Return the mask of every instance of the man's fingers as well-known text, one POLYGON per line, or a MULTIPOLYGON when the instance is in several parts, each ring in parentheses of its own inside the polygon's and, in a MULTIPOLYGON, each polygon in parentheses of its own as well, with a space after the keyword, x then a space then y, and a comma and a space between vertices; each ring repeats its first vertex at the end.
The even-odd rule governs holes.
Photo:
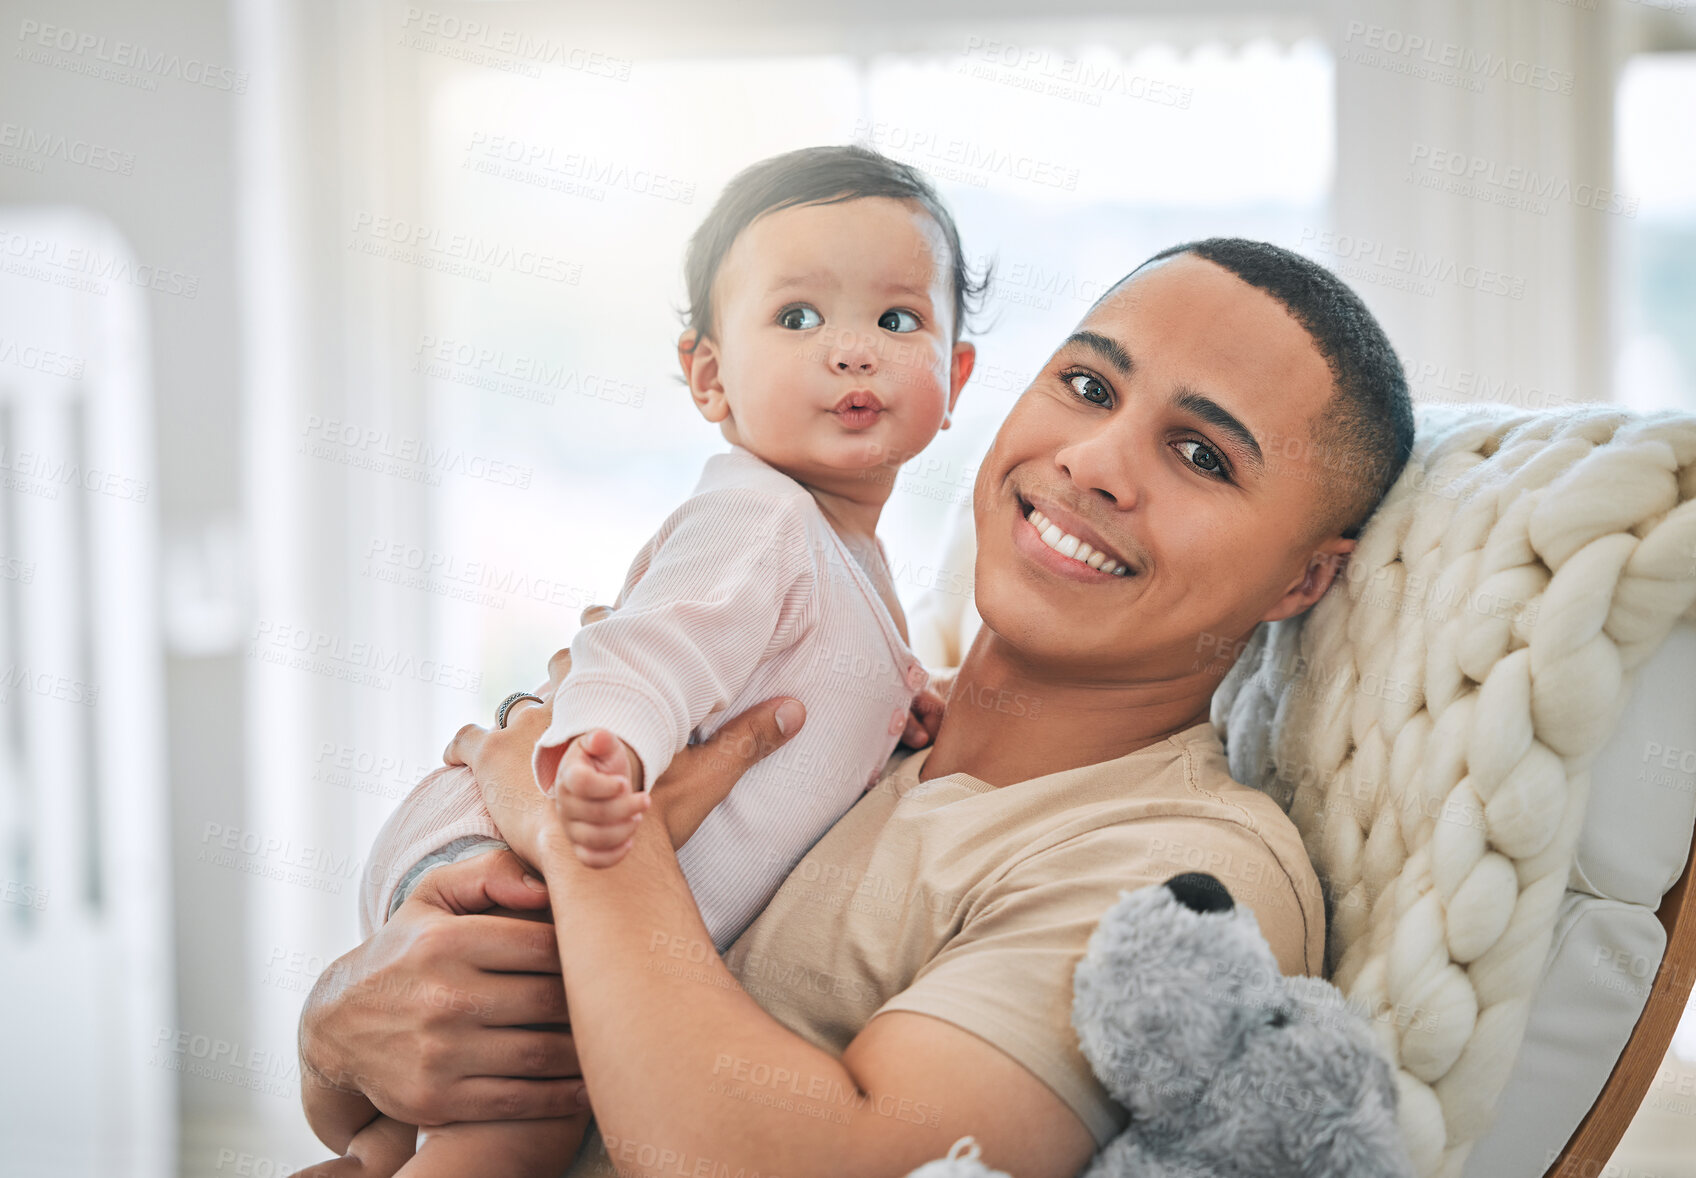
POLYGON ((700 746, 702 758, 717 768, 718 774, 733 784, 752 766, 793 737, 805 723, 805 708, 798 700, 778 698, 757 704, 725 724, 714 736, 700 746))
POLYGON ((581 1111, 577 1095, 586 1089, 581 1080, 559 1079, 517 1079, 499 1076, 480 1076, 463 1079, 453 1086, 447 1095, 455 1112, 454 1120, 521 1120, 565 1117, 581 1111))
MULTIPOLYGON (((548 666, 549 686, 556 688, 563 681, 570 669, 571 659, 569 648, 564 648, 556 651, 549 659, 548 666)), ((586 610, 582 624, 588 623, 586 610)))
POLYGON ((573 1079, 581 1076, 581 1068, 570 1031, 512 1027, 494 1027, 478 1036, 475 1058, 467 1059, 468 1070, 475 1075, 503 1076, 528 1079, 573 1079))
MULTIPOLYGON (((472 984, 480 1000, 474 1004, 473 1012, 484 1026, 491 1028, 525 1028, 540 1024, 567 1024, 569 1020, 568 1000, 558 974, 480 973, 472 984)), ((498 1059, 492 1058, 474 1060, 464 1071, 479 1074, 502 1074, 498 1059)))
POLYGON ((546 907, 549 902, 544 882, 528 871, 518 857, 508 850, 493 850, 465 860, 432 869, 421 880, 409 899, 417 899, 462 915, 486 912, 493 908, 534 909, 546 907))
POLYGON ((444 763, 448 765, 470 765, 480 748, 482 741, 488 734, 488 729, 475 724, 467 724, 458 730, 445 749, 443 756, 444 763))
POLYGON ((558 946, 553 924, 517 917, 486 915, 468 915, 451 922, 441 934, 449 951, 455 958, 481 970, 500 972, 531 972, 558 975, 560 971, 558 946))

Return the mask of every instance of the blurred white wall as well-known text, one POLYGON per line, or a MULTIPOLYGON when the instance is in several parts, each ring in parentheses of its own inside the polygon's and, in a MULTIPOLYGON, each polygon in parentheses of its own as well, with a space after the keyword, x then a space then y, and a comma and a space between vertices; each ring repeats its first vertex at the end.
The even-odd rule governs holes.
POLYGON ((1696 361, 1667 326, 1667 308, 1696 289, 1696 255, 1669 252, 1696 234, 1696 206, 1640 200, 1678 185, 1650 168, 1615 179, 1616 147, 1642 158, 1696 154, 1659 81, 1617 134, 1615 99, 1628 64, 1696 48, 1696 22, 1680 0, 1262 2, 1088 0, 825 4, 356 3, 332 0, 0 0, 0 204, 71 204, 107 216, 145 261, 196 277, 195 296, 151 291, 163 607, 136 620, 165 650, 178 1031, 242 1045, 251 1063, 232 1076, 158 1075, 182 1089, 182 1173, 277 1173, 320 1156, 293 1098, 293 1020, 317 970, 352 942, 354 881, 375 828, 456 727, 535 678, 586 602, 611 598, 631 553, 685 492, 718 437, 693 416, 671 379, 683 242, 731 173, 794 145, 862 138, 935 174, 975 258, 996 257, 1000 271, 958 425, 904 475, 885 528, 908 602, 928 586, 926 556, 937 526, 969 491, 977 454, 1046 351, 1110 282, 1164 244, 1219 232, 1263 236, 1341 271, 1387 323, 1421 399, 1502 399, 1537 407, 1653 389, 1668 404, 1694 394, 1696 361), (118 173, 7 144, 6 126, 107 146, 131 161, 118 173), (196 80, 110 61, 120 40, 215 68, 196 80), (243 858, 201 857, 232 837, 243 858))

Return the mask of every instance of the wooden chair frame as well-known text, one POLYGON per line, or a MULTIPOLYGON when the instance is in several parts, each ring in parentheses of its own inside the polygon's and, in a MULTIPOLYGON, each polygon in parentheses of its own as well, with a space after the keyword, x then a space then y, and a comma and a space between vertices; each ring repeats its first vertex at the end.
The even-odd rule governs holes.
POLYGON ((1544 1178, 1595 1178, 1602 1174, 1619 1142, 1639 1108, 1665 1056, 1696 979, 1696 890, 1691 889, 1692 863, 1696 861, 1696 838, 1681 874, 1655 912, 1667 934, 1667 948, 1644 1009, 1599 1096, 1546 1173, 1544 1178))

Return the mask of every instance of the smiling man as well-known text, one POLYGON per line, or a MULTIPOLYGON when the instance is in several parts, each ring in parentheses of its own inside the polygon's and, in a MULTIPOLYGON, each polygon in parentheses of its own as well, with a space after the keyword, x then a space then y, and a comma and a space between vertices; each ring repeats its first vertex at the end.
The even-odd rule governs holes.
MULTIPOLYGON (((560 1115, 579 1061, 598 1125, 570 1172, 900 1176, 971 1132, 989 1164, 1023 1178, 1074 1174, 1127 1120, 1091 1075, 1070 1025, 1073 970, 1097 921, 1124 889, 1154 885, 1183 870, 1208 870, 1253 912, 1285 973, 1317 973, 1325 940, 1320 889, 1293 825, 1268 797, 1231 781, 1207 709, 1229 663, 1207 657, 1246 638, 1259 622, 1298 615, 1327 591, 1359 528, 1407 460, 1413 420, 1400 365, 1377 323, 1343 283, 1306 259, 1263 243, 1218 239, 1170 249, 1132 273, 1094 306, 1017 402, 981 466, 975 492, 977 608, 984 619, 931 747, 893 759, 880 782, 795 864, 778 895, 720 960, 678 868, 664 799, 729 785, 703 758, 655 788, 654 813, 621 866, 597 873, 579 863, 528 779, 529 745, 546 722, 546 704, 517 711, 505 732, 463 732, 455 747, 471 761, 504 834, 545 876, 558 938, 496 953, 500 930, 429 911, 468 907, 420 895, 321 984, 303 1020, 303 1058, 309 1075, 360 1075, 379 1108, 413 1085, 407 1061, 430 1055, 448 1087, 481 1077, 533 1077, 495 1102, 383 1108, 403 1121, 560 1115), (562 1014, 554 991, 504 997, 478 1020, 407 1008, 392 994, 452 980, 448 964, 415 947, 424 927, 455 928, 454 943, 500 970, 560 969, 573 1033, 515 1030, 562 1014), (429 1051, 379 1049, 429 1039, 429 1051)), ((489 856, 436 871, 455 888, 492 898, 514 869, 489 856)), ((754 718, 777 742, 774 709, 754 718)))

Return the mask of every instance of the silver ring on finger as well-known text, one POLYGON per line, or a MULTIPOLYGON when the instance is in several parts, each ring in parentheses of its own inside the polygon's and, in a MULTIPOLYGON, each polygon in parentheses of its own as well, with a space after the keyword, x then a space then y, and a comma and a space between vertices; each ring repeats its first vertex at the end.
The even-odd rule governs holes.
POLYGON ((541 697, 533 693, 525 691, 517 691, 504 698, 498 706, 496 712, 496 723, 498 728, 503 729, 507 726, 508 713, 513 705, 522 700, 529 700, 539 703, 545 702, 541 697))

